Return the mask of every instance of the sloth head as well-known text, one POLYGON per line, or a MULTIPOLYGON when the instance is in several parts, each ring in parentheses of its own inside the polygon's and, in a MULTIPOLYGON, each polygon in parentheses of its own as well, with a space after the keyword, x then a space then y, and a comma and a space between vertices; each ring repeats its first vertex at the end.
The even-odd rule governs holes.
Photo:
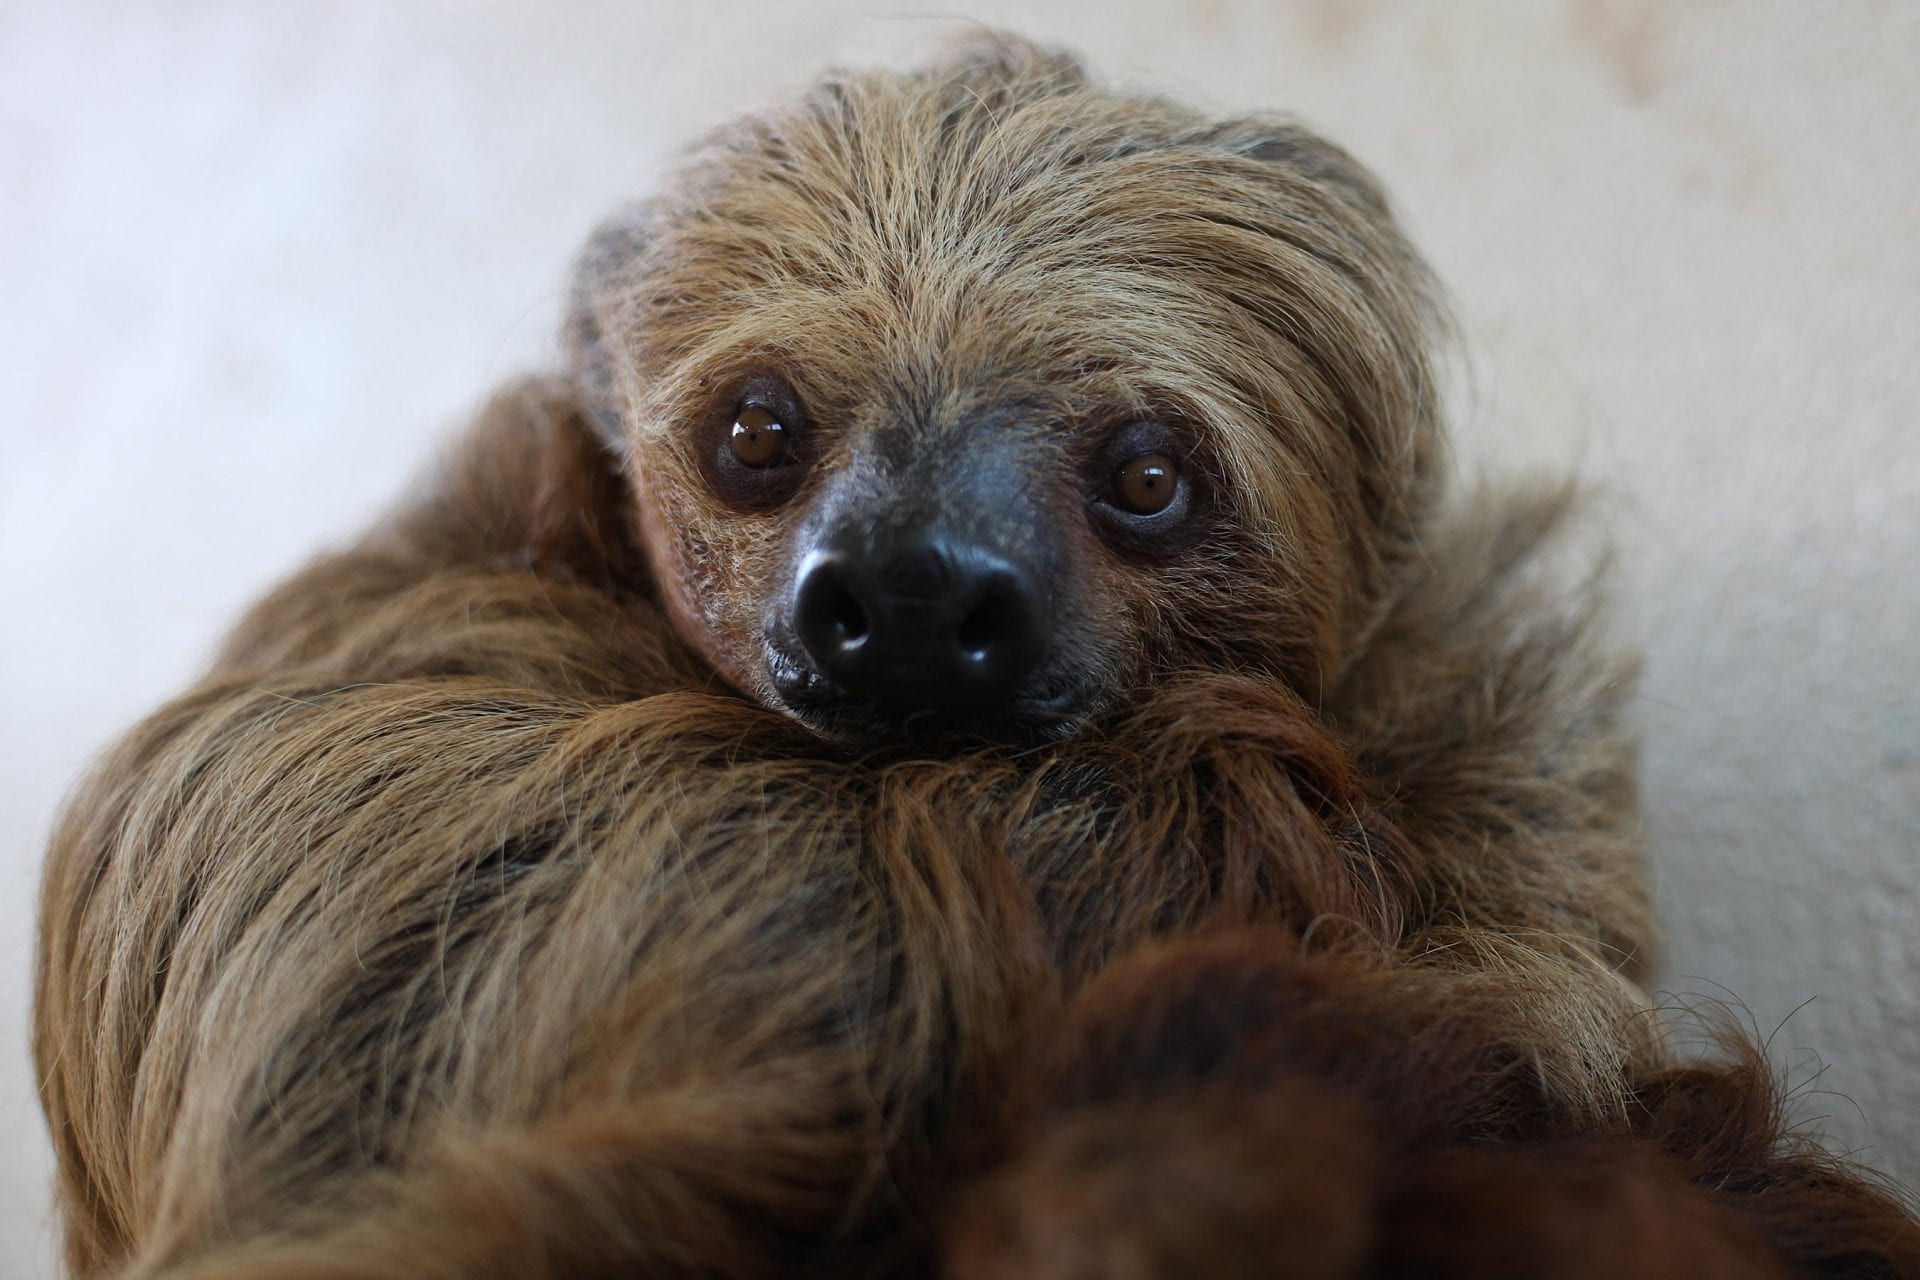
POLYGON ((576 382, 629 480, 634 519, 667 609, 685 638, 740 690, 830 735, 859 739, 931 731, 1024 742, 1074 732, 1186 670, 1229 668, 1271 673, 1314 702, 1333 682, 1411 545, 1436 470, 1439 432, 1427 352, 1434 318, 1423 269, 1395 227, 1375 183, 1349 156, 1293 125, 1264 117, 1213 123, 1179 106, 1096 88, 1072 61, 1005 39, 987 39, 920 73, 832 77, 789 107, 733 125, 690 154, 669 191, 603 226, 581 258, 568 334, 576 382))

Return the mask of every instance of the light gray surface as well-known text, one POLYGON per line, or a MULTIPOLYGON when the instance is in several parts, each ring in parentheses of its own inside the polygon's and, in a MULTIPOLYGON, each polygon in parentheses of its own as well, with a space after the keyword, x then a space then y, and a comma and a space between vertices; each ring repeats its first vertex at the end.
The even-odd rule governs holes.
MULTIPOLYGON (((1461 415, 1462 452, 1477 467, 1570 462, 1617 494, 1633 623, 1647 648, 1646 778, 1671 941, 1667 985, 1742 1001, 1799 1083, 1827 1064, 1800 1113, 1909 1181, 1920 1177, 1920 689, 1920 366, 1919 10, 1911 4, 1379 3, 1000 3, 969 16, 1079 46, 1102 72, 1222 110, 1283 107, 1322 127, 1377 168, 1453 292, 1475 375, 1461 415)), ((48 1268, 47 1153, 24 1049, 33 888, 52 807, 94 749, 187 680, 240 606, 305 555, 360 526, 488 387, 549 359, 557 291, 570 253, 597 216, 651 184, 665 155, 699 128, 781 93, 829 62, 907 56, 954 28, 906 7, 697 5, 87 4, 5 0, 0 28, 0 600, 0 1030, 0 1276, 48 1268)))

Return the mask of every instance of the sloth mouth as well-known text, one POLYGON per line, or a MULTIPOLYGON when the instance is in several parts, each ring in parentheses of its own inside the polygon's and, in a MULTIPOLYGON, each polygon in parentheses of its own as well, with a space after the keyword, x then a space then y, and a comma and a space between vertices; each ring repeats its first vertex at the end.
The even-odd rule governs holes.
POLYGON ((765 662, 773 706, 823 737, 864 746, 895 742, 943 750, 982 746, 1030 746, 1072 738, 1088 726, 1094 700, 1090 683, 1056 671, 1038 671, 1013 696, 982 703, 908 708, 884 708, 839 687, 801 656, 769 642, 765 662))

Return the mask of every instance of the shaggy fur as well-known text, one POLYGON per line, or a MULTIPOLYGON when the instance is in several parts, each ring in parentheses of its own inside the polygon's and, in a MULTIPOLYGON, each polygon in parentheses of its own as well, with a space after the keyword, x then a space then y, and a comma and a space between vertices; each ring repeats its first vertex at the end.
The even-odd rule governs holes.
POLYGON ((958 1277, 1187 1275, 1660 1277, 1914 1274, 1920 1238, 1899 1205, 1809 1142, 1784 1139, 1764 1063, 1735 1036, 1722 1066, 1630 1072, 1631 1104, 1599 1120, 1570 1113, 1537 1073, 1527 1027, 1505 1008, 1511 981, 1359 964, 1350 955, 1303 956, 1288 939, 1247 933, 1150 946, 1108 969, 1061 1008, 1048 1009, 1032 1050, 1007 1077, 1001 1130, 973 1159, 991 1172, 967 1192, 948 1225, 949 1274, 958 1277))
POLYGON ((1723 1067, 1674 1068, 1634 983, 1651 938, 1620 708, 1628 673, 1595 638, 1588 582, 1549 570, 1570 532, 1565 495, 1444 494, 1426 281, 1369 178, 1339 151, 1281 122, 1224 123, 1091 87, 1067 61, 996 41, 924 73, 839 79, 695 152, 673 194, 613 223, 582 258, 570 377, 502 394, 418 499, 352 549, 315 564, 253 609, 202 683, 137 728, 94 772, 57 831, 44 892, 34 1044, 59 1160, 68 1267, 75 1276, 333 1277, 861 1274, 1043 1275, 1919 1275, 1920 1239, 1894 1199, 1783 1131, 1765 1070, 1741 1050, 1723 1067), (1205 547, 1150 563, 1068 532, 1075 678, 1101 692, 1043 745, 943 749, 825 737, 785 712, 759 666, 758 621, 803 508, 731 511, 703 483, 689 438, 746 371, 772 360, 802 387, 816 418, 844 423, 814 465, 853 466, 860 433, 904 425, 916 450, 985 403, 1027 405, 1035 460, 1068 468, 1083 435, 1120 414, 1151 412, 1183 423, 1209 485, 1205 547))

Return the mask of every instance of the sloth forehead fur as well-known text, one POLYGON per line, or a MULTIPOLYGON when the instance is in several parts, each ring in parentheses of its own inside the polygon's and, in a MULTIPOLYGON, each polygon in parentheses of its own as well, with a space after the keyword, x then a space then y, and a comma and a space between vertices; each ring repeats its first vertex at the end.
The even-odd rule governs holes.
POLYGON ((1426 276, 1369 175, 1344 153, 1293 124, 1265 117, 1212 122, 1183 107, 1094 87, 1071 60, 994 37, 928 70, 832 78, 792 105, 725 129, 687 157, 670 190, 604 226, 581 259, 569 336, 578 376, 629 472, 641 534, 670 612, 686 637, 741 689, 779 706, 768 672, 769 612, 790 590, 796 556, 834 478, 892 459, 967 455, 991 431, 1023 475, 1024 497, 1050 512, 1077 506, 1082 472, 1116 428, 1145 418, 1167 425, 1205 502, 1186 541, 1165 547, 1118 546, 1083 519, 1053 519, 1049 570, 1063 632, 1048 680, 1082 690, 1081 712, 1122 703, 1145 681, 1193 666, 1243 666, 1283 675, 1311 699, 1334 680, 1409 549, 1440 447, 1427 349, 1434 318, 1426 276), (744 382, 770 371, 794 390, 810 425, 808 476, 781 502, 740 509, 702 477, 712 421, 730 421, 744 382))

